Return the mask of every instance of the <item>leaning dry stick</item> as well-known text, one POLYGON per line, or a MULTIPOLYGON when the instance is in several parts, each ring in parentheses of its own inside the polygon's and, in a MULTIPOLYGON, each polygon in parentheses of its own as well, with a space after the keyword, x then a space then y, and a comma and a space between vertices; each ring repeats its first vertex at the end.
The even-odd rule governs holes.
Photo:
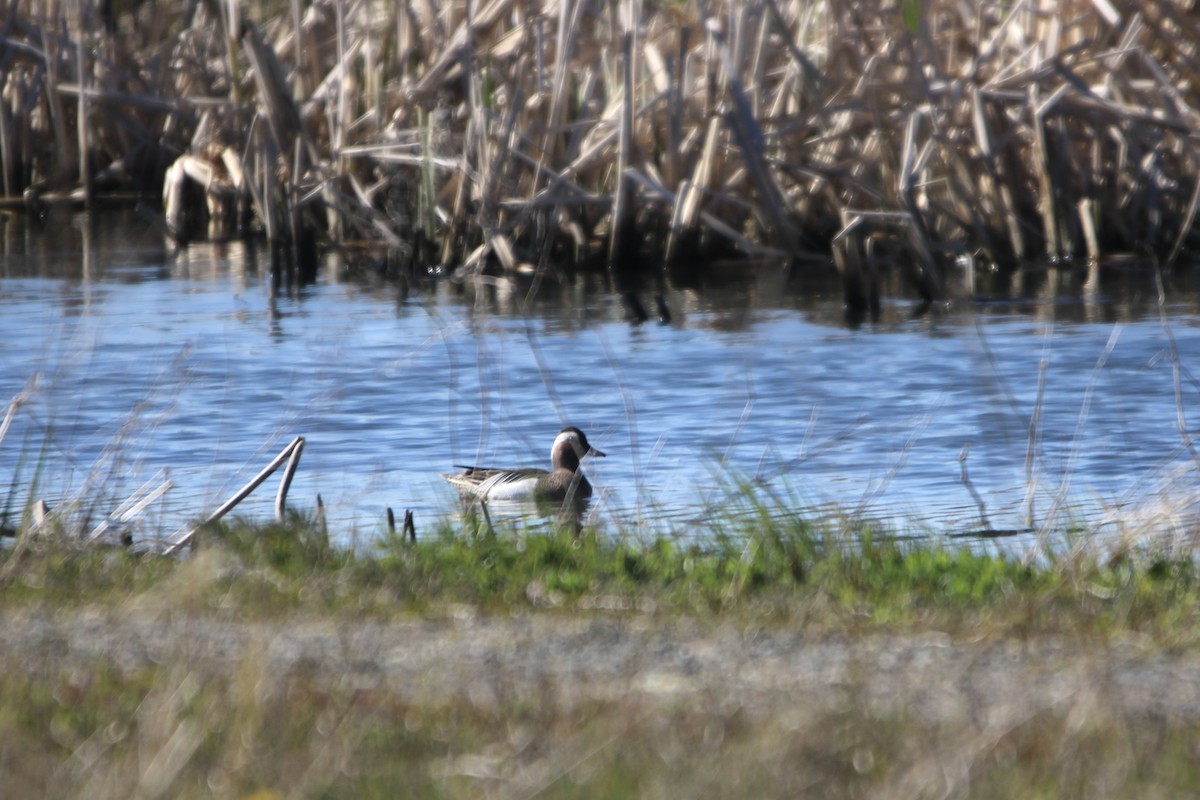
POLYGON ((1036 491, 1034 473, 1038 444, 1041 433, 1040 427, 1045 391, 1048 358, 1046 350, 1050 339, 1047 337, 1042 357, 1039 362, 1038 383, 1035 403, 1029 421, 1025 463, 1026 489, 1026 527, 1032 529, 1035 525, 1035 497, 1036 491))
POLYGON ((39 374, 34 374, 29 380, 26 386, 12 398, 7 408, 3 419, 0 423, 0 443, 2 443, 13 420, 18 410, 29 398, 37 386, 39 378, 39 374))
POLYGON ((86 541, 91 542, 96 540, 106 533, 115 529, 118 531, 173 487, 172 481, 166 477, 166 470, 160 470, 156 476, 140 487, 104 520, 97 525, 87 536, 86 541))
POLYGON ((1048 511, 1044 516, 1043 530, 1048 530, 1059 510, 1065 507, 1068 499, 1068 491, 1075 463, 1078 459, 1079 450, 1096 385, 1119 339, 1121 329, 1118 325, 1113 327, 1104 349, 1095 364, 1088 382, 1085 388, 1075 431, 1065 465, 1062 470, 1059 488, 1048 511))
POLYGON ((284 450, 253 479, 199 525, 192 528, 169 545, 163 554, 170 555, 191 544, 198 530, 219 520, 250 494, 286 461, 288 466, 283 479, 276 505, 277 516, 286 498, 286 493, 304 445, 304 437, 296 437, 284 450))

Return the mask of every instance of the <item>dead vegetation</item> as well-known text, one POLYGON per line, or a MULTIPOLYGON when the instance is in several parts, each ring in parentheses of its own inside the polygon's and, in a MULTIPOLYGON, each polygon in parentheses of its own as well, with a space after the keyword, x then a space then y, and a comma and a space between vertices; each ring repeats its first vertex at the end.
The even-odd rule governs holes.
POLYGON ((1200 30, 1183 2, 1099 0, 952 3, 769 0, 690 2, 549 0, 239 3, 235 0, 180 4, 0 1, 2 194, 33 204, 73 189, 84 201, 117 189, 165 194, 167 223, 177 236, 262 229, 290 263, 309 270, 318 238, 380 246, 398 263, 531 272, 551 266, 607 263, 619 277, 667 264, 685 270, 718 256, 769 258, 803 270, 834 263, 842 270, 852 306, 877 303, 876 271, 896 264, 924 298, 944 296, 951 263, 1001 264, 1131 252, 1174 264, 1195 243, 1200 174, 1195 137, 1200 30))

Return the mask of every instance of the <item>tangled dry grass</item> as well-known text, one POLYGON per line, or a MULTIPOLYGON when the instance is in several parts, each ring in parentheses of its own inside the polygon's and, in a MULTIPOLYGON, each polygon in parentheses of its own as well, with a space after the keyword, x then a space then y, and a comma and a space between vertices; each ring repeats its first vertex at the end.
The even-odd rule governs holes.
POLYGON ((158 193, 168 172, 168 221, 178 231, 211 214, 226 228, 258 227, 304 251, 317 234, 381 245, 408 262, 515 270, 606 261, 619 273, 695 263, 723 255, 767 257, 804 269, 835 262, 845 273, 851 302, 870 303, 875 271, 895 262, 924 296, 938 296, 954 259, 1009 264, 1032 258, 1138 252, 1174 263, 1196 243, 1194 220, 1200 200, 1195 79, 1200 32, 1183 3, 1100 0, 996 2, 687 2, 544 0, 264 3, 22 3, 8 0, 0 42, 5 78, 0 113, 0 153, 5 197, 82 186, 88 193, 121 188, 158 193))

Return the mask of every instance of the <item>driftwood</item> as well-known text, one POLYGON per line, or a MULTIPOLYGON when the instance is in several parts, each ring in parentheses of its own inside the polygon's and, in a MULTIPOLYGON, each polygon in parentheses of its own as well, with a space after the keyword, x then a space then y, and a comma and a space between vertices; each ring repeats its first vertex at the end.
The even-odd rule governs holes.
POLYGON ((169 543, 163 552, 169 555, 191 545, 196 535, 201 529, 218 521, 248 496, 272 474, 286 463, 285 472, 277 495, 275 508, 277 521, 283 521, 286 496, 304 445, 304 437, 297 437, 286 447, 257 475, 198 525, 181 534, 169 543))

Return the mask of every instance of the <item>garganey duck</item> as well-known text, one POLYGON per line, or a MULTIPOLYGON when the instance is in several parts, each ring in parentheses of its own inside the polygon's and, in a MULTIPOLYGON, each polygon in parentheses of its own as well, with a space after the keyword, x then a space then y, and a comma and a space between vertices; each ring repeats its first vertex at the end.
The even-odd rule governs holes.
POLYGON ((561 501, 569 498, 583 500, 591 496, 592 488, 580 469, 581 459, 588 454, 604 458, 605 454, 590 445, 585 434, 577 427, 567 426, 557 435, 551 449, 551 471, 534 468, 502 469, 457 465, 463 472, 442 475, 464 498, 476 500, 510 500, 561 501))

